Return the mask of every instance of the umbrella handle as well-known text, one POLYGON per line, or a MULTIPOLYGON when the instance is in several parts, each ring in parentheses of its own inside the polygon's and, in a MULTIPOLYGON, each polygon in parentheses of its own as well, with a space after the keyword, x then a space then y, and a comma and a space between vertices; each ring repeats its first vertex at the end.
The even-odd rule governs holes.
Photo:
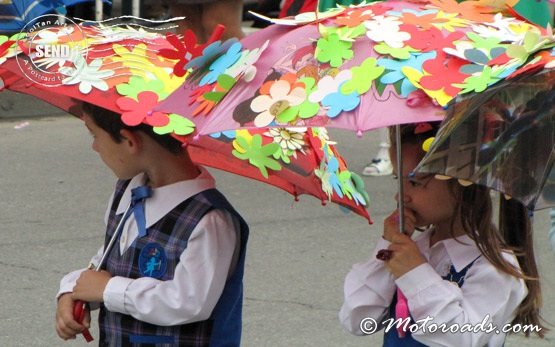
MULTIPOLYGON (((73 312, 73 316, 76 321, 80 324, 82 324, 85 316, 86 310, 86 302, 79 300, 78 300, 74 302, 73 312)), ((90 342, 94 340, 88 328, 86 328, 81 332, 86 341, 86 342, 90 342)))

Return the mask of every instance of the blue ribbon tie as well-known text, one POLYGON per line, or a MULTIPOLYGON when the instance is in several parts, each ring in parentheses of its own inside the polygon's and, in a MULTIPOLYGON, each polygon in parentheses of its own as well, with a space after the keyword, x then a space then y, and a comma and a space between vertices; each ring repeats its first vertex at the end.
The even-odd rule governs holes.
POLYGON ((137 224, 139 237, 143 237, 147 235, 146 226, 146 222, 144 206, 144 199, 145 199, 151 196, 152 192, 151 188, 148 186, 139 186, 131 190, 132 195, 130 211, 133 211, 134 216, 137 224))

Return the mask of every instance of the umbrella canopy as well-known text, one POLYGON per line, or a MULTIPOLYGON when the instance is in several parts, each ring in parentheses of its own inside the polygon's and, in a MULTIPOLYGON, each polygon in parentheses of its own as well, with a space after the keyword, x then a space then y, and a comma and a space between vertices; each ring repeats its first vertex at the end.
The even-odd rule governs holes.
MULTIPOLYGON (((333 201, 369 219, 365 206, 367 198, 362 181, 347 169, 344 161, 328 137, 325 129, 272 129, 264 128, 220 133, 209 136, 194 136, 195 124, 182 116, 155 111, 154 107, 185 80, 185 74, 173 72, 179 60, 170 58, 172 49, 181 41, 173 34, 163 35, 127 26, 81 25, 60 26, 54 26, 41 29, 39 33, 14 38, 0 37, 0 85, 7 89, 33 95, 76 115, 80 115, 80 102, 88 102, 121 114, 123 122, 131 126, 143 123, 150 125, 156 133, 175 137, 183 142, 195 162, 265 182, 285 190, 294 195, 311 194, 324 202, 333 201)), ((196 40, 189 31, 185 39, 196 47, 196 40)))
POLYGON ((448 116, 439 131, 426 156, 415 171, 436 173, 492 188, 520 201, 531 210, 555 206, 555 173, 553 167, 555 159, 555 71, 552 69, 501 83, 483 92, 461 100, 450 107, 448 116))
POLYGON ((33 25, 37 17, 47 14, 55 13, 66 14, 65 6, 70 6, 80 3, 94 1, 92 0, 0 0, 0 32, 18 32, 29 25, 33 25))
POLYGON ((481 90, 518 72, 539 47, 543 47, 552 35, 550 31, 522 20, 506 16, 478 1, 431 0, 427 1, 387 1, 333 10, 316 15, 304 14, 295 20, 283 19, 227 47, 208 46, 199 59, 183 61, 192 71, 191 77, 160 105, 159 109, 194 118, 199 134, 240 127, 279 126, 321 126, 343 128, 361 132, 389 125, 441 120, 443 107, 458 95, 481 90), (258 58, 250 61, 246 58, 258 49, 258 58), (242 64, 250 64, 250 70, 237 69, 242 64))

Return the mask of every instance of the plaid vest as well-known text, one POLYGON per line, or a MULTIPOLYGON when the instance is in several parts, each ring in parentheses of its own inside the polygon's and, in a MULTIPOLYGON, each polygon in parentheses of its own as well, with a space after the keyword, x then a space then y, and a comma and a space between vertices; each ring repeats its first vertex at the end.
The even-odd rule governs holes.
MULTIPOLYGON (((159 326, 140 321, 129 315, 109 311, 101 304, 99 316, 100 338, 99 346, 129 346, 239 346, 241 333, 242 297, 242 282, 244 267, 246 245, 248 236, 248 226, 242 218, 233 208, 221 193, 214 189, 210 189, 191 197, 177 206, 164 217, 149 228, 146 236, 135 240, 131 246, 121 256, 118 243, 113 248, 106 261, 104 268, 113 275, 135 279, 143 276, 140 267, 146 263, 141 258, 142 250, 154 244, 164 249, 166 267, 164 272, 160 272, 157 278, 164 281, 172 279, 181 254, 186 249, 189 237, 197 224, 206 213, 214 209, 224 209, 238 219, 241 225, 240 236, 240 255, 234 272, 227 281, 222 294, 209 320, 176 326, 159 326)), ((118 181, 108 220, 105 245, 109 242, 122 215, 116 217, 116 210, 129 181, 118 181)))

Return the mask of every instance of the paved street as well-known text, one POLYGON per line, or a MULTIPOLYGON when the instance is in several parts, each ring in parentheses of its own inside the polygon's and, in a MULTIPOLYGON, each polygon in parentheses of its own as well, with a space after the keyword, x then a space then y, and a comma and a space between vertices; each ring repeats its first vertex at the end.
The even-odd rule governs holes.
MULTIPOLYGON (((61 275, 73 269, 85 266, 103 240, 103 215, 115 178, 90 148, 91 138, 78 119, 63 116, 43 119, 13 119, 0 121, 0 234, 0 259, 2 282, 0 318, 0 346, 87 346, 81 338, 74 342, 64 343, 56 337, 54 328, 55 295, 61 275)), ((322 206, 316 199, 303 195, 298 203, 289 195, 272 187, 221 172, 214 172, 220 188, 251 225, 251 235, 246 266, 243 346, 381 346, 381 335, 363 338, 351 336, 343 331, 336 318, 342 299, 342 281, 351 265, 367 258, 381 232, 381 221, 394 207, 395 181, 390 177, 365 179, 371 199, 370 212, 375 222, 371 227, 357 215, 346 215, 334 205, 322 206)), ((555 257, 547 240, 548 212, 538 212, 535 220, 537 244, 543 282, 545 306, 544 315, 548 321, 555 322, 555 257)), ((352 133, 333 131, 340 149, 355 171, 360 171, 378 146, 371 132, 359 140, 352 133)), ((505 346, 554 346, 554 333, 545 341, 511 336, 505 346)), ((93 329, 93 335, 98 336, 97 330, 93 329)))

